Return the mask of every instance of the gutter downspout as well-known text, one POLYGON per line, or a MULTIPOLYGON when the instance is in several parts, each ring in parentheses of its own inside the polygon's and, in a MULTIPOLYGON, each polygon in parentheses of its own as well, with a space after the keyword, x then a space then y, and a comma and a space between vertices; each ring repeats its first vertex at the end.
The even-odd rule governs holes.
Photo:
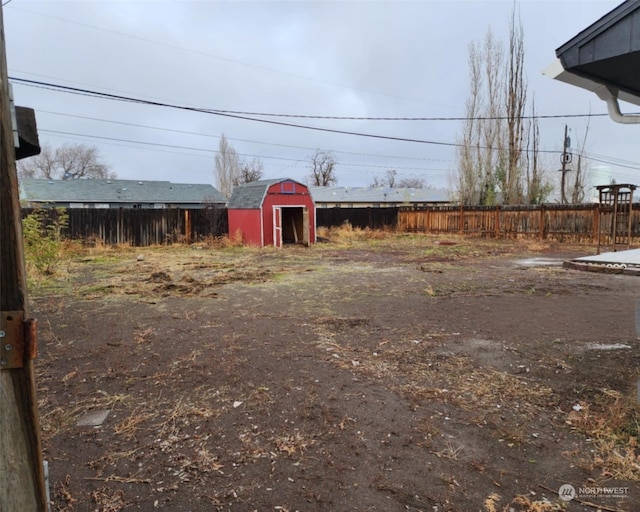
POLYGON ((623 124, 640 124, 640 115, 634 114, 625 114, 621 113, 618 98, 618 90, 604 85, 603 85, 594 91, 600 99, 606 102, 609 116, 615 122, 623 124))

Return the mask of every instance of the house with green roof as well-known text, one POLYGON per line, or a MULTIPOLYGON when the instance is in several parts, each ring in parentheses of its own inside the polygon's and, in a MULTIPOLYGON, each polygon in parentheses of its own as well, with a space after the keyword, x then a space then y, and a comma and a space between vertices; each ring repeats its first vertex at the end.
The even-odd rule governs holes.
POLYGON ((217 189, 208 184, 187 184, 164 181, 110 180, 81 179, 77 180, 54 180, 22 178, 19 182, 21 204, 26 207, 99 208, 103 209, 118 208, 162 209, 167 208, 195 209, 210 208, 223 208, 226 200, 217 189))

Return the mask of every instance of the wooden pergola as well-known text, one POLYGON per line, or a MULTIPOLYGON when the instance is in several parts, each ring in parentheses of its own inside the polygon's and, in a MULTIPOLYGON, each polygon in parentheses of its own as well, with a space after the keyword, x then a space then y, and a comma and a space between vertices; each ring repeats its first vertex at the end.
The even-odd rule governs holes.
POLYGON ((599 216, 598 241, 597 254, 600 254, 600 248, 602 244, 603 230, 609 238, 613 251, 617 251, 619 246, 624 246, 625 249, 630 249, 631 244, 633 199, 633 192, 637 186, 630 184, 611 184, 607 185, 595 186, 599 193, 599 216))

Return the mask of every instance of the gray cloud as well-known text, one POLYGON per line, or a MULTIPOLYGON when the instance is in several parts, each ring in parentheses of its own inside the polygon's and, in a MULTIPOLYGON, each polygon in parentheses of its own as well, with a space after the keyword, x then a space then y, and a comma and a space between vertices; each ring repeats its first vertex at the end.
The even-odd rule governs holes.
MULTIPOLYGON (((361 116, 463 116, 467 89, 467 54, 469 41, 482 39, 489 27, 506 43, 512 1, 320 2, 204 2, 106 1, 94 2, 14 0, 3 9, 10 75, 178 104, 218 109, 280 113, 361 116)), ((134 179, 165 179, 182 182, 213 182, 214 153, 223 131, 239 153, 263 158, 267 177, 288 177, 304 180, 308 173, 306 161, 315 148, 334 150, 337 156, 339 185, 366 185, 389 168, 397 168, 402 176, 420 176, 437 186, 447 186, 449 173, 455 168, 455 150, 451 147, 378 140, 306 130, 156 107, 114 102, 15 84, 16 103, 37 109, 41 140, 56 145, 73 140, 94 144, 119 177, 134 179), (52 132, 82 133, 85 137, 58 134, 52 132), (140 140, 157 146, 133 143, 140 140)), ((540 71, 555 59, 555 49, 619 4, 615 1, 528 1, 519 4, 524 29, 529 96, 535 98, 538 114, 605 113, 605 108, 595 96, 542 76, 540 71)), ((288 119, 298 124, 453 143, 460 128, 460 122, 389 122, 288 119)), ((591 120, 589 151, 639 163, 633 126, 617 126, 607 118, 591 120)), ((565 121, 577 137, 584 131, 584 120, 541 120, 542 148, 559 150, 565 121)), ((637 171, 611 166, 618 180, 634 182, 637 171)))

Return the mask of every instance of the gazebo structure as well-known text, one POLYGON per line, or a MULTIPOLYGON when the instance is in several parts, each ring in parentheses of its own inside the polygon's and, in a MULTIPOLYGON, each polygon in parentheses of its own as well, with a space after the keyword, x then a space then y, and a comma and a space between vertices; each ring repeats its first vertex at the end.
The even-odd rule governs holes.
POLYGON ((602 244, 603 232, 608 238, 613 251, 617 251, 618 247, 624 246, 624 249, 630 249, 631 245, 633 200, 633 192, 637 186, 630 184, 612 184, 608 185, 595 186, 599 193, 599 208, 598 245, 597 254, 600 254, 600 249, 602 244))

